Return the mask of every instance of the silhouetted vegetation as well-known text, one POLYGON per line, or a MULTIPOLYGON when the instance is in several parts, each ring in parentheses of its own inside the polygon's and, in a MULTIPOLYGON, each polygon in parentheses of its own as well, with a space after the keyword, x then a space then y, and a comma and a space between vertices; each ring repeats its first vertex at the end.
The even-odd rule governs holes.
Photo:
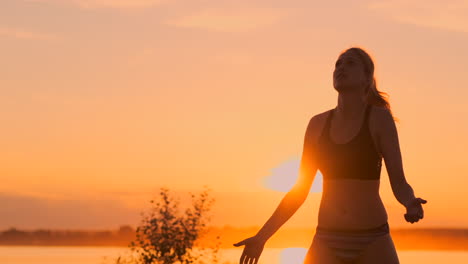
POLYGON ((172 197, 167 188, 161 188, 159 200, 151 200, 151 208, 148 214, 143 214, 143 218, 140 225, 136 228, 136 239, 129 244, 133 254, 123 257, 119 257, 115 262, 119 264, 126 263, 159 264, 188 264, 195 263, 199 264, 210 263, 219 263, 218 257, 219 243, 219 236, 216 237, 216 244, 206 248, 201 245, 197 244, 197 240, 206 233, 206 224, 210 217, 206 214, 210 211, 214 199, 209 197, 207 188, 197 196, 191 193, 192 205, 181 213, 179 202, 172 197))

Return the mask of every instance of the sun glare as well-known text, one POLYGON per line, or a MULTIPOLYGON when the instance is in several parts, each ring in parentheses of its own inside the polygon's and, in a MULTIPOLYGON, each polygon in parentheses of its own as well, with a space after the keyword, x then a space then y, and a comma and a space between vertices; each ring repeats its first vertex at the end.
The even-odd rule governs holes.
POLYGON ((280 252, 280 264, 300 264, 304 261, 307 250, 306 248, 287 248, 280 252))
MULTIPOLYGON (((273 168, 271 174, 267 176, 262 179, 262 185, 269 189, 275 190, 276 191, 287 192, 293 187, 297 180, 299 174, 300 158, 294 158, 286 161, 273 168)), ((310 191, 311 192, 315 192, 317 193, 322 192, 322 174, 318 170, 310 191)))

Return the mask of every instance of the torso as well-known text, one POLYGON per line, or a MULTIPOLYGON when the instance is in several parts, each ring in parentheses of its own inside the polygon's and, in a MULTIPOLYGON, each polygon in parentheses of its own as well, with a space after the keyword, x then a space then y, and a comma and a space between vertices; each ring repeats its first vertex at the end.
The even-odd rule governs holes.
MULTIPOLYGON (((318 226, 326 228, 349 229, 364 229, 378 226, 386 222, 388 218, 386 211, 380 197, 379 193, 380 179, 362 179, 342 177, 343 178, 327 178, 324 174, 323 186, 323 190, 318 217, 318 226)), ((346 127, 342 124, 331 122, 329 137, 337 144, 349 142, 357 135, 363 123, 362 118, 346 127)), ((377 140, 376 123, 370 110, 368 126, 376 151, 380 153, 377 140)), ((330 110, 319 115, 318 120, 317 129, 319 129, 322 133, 331 110, 330 110)), ((318 135, 315 139, 318 144, 321 133, 314 133, 318 135)))
POLYGON ((323 190, 318 217, 318 226, 327 228, 348 229, 364 229, 379 226, 387 221, 387 214, 379 194, 379 180, 365 180, 342 179, 338 180, 323 180, 323 190))

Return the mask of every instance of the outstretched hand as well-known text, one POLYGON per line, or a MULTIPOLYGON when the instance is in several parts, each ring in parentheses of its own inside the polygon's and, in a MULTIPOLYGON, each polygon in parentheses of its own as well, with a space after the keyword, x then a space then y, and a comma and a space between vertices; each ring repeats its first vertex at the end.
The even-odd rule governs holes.
POLYGON ((406 221, 412 223, 417 222, 424 217, 424 212, 421 204, 425 204, 428 202, 427 201, 421 198, 416 198, 406 207, 407 211, 404 216, 406 221))
POLYGON ((240 259, 240 264, 257 264, 260 256, 264 248, 265 242, 267 241, 260 240, 258 237, 254 236, 252 237, 251 237, 234 244, 233 245, 237 247, 244 245, 246 245, 245 246, 240 259))

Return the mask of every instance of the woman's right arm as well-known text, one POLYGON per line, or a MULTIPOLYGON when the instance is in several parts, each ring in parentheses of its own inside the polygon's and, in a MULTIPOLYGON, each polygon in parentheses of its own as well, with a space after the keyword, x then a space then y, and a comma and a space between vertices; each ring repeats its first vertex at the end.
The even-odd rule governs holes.
POLYGON ((256 235, 259 239, 266 242, 271 237, 300 207, 303 204, 307 197, 317 172, 316 155, 316 149, 315 145, 318 134, 317 123, 317 115, 310 119, 310 120, 305 133, 302 155, 300 163, 298 179, 293 187, 284 197, 272 215, 256 235))
POLYGON ((300 163, 299 174, 298 180, 290 191, 284 197, 273 214, 255 236, 243 240, 233 245, 237 247, 245 245, 244 249, 240 258, 240 264, 249 263, 256 264, 263 250, 265 243, 297 210, 303 203, 307 197, 317 171, 315 144, 317 137, 317 116, 314 116, 309 122, 306 131, 304 139, 303 151, 300 163))

